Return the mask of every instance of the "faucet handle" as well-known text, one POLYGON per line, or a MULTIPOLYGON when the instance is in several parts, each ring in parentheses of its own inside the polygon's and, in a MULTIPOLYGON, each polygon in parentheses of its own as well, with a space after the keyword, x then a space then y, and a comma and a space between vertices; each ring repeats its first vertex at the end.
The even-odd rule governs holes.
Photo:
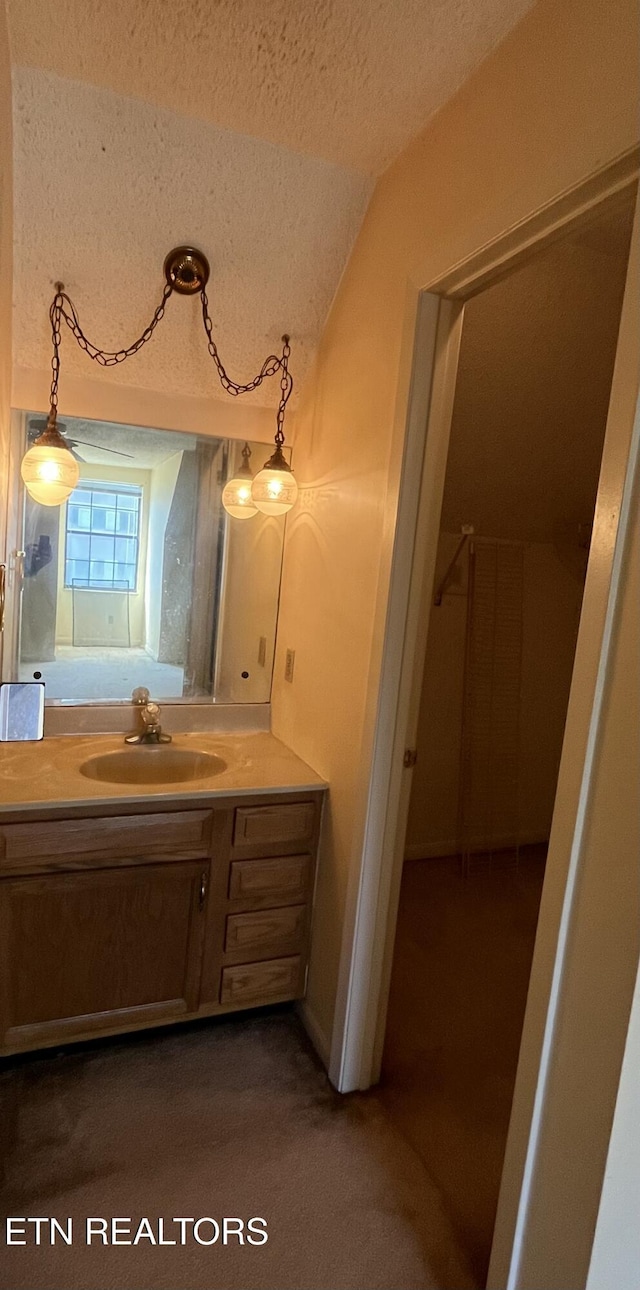
POLYGON ((134 689, 131 697, 132 703, 139 705, 148 705, 150 698, 150 691, 145 687, 141 686, 134 689))
POLYGON ((148 702, 144 704, 141 715, 143 722, 146 727, 154 727, 159 726, 159 721, 161 709, 157 703, 153 702, 148 702))

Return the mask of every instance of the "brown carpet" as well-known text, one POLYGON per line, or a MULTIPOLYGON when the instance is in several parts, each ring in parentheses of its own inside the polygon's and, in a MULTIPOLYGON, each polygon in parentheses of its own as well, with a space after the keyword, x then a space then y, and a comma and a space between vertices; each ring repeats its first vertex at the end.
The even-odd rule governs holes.
POLYGON ((377 1095, 394 1123, 418 1153, 441 1194, 480 1287, 485 1285, 507 1134, 544 871, 546 847, 524 848, 517 866, 512 853, 472 860, 469 876, 465 878, 455 857, 406 863, 403 875, 381 1085, 377 1095))
MULTIPOLYGON (((390 1123, 376 1096, 340 1098, 331 1088, 292 1011, 283 1010, 146 1034, 10 1063, 0 1077, 4 1097, 5 1151, 3 1215, 74 1219, 74 1245, 42 1243, 2 1249, 0 1282, 4 1290, 341 1290, 467 1290, 471 1285, 436 1191, 417 1155, 390 1123), (155 1235, 158 1217, 165 1218, 165 1238, 176 1235, 171 1218, 266 1218, 269 1234, 267 1245, 216 1245, 153 1246, 143 1237, 137 1246, 85 1246, 86 1217, 131 1218, 149 1218, 155 1235)), ((214 1230, 205 1224, 199 1232, 207 1240, 214 1230)))

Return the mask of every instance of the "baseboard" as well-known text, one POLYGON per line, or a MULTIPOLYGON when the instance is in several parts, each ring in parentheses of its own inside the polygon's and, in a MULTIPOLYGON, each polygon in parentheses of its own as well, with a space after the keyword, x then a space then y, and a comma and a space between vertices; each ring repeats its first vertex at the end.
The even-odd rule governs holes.
POLYGON ((331 1040, 325 1033, 308 1004, 306 1000, 300 1000, 297 1005, 297 1012, 308 1035, 325 1068, 329 1068, 331 1048, 331 1040))
MULTIPOLYGON (((522 847, 547 844, 549 834, 543 833, 518 836, 508 835, 493 839, 489 842, 482 838, 472 840, 469 849, 474 852, 496 851, 510 849, 516 846, 522 847)), ((456 855, 460 853, 459 843, 451 838, 443 840, 408 844, 405 849, 405 861, 437 858, 456 855)))

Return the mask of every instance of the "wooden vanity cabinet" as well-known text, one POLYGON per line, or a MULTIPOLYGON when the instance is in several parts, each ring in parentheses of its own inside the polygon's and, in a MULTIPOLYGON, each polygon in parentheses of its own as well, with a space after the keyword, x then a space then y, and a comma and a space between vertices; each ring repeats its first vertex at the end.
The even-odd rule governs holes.
POLYGON ((197 1009, 202 920, 199 916, 200 863, 183 862, 175 864, 143 865, 26 877, 3 882, 1 897, 3 975, 7 992, 4 1043, 32 1047, 102 1028, 148 1021, 164 1022, 197 1009))
POLYGON ((119 803, 117 815, 87 811, 47 818, 39 811, 28 821, 9 818, 0 827, 0 1053, 4 1055, 76 1040, 297 998, 304 993, 322 792, 217 803, 210 809, 164 804, 161 813, 149 806, 126 809, 119 803))

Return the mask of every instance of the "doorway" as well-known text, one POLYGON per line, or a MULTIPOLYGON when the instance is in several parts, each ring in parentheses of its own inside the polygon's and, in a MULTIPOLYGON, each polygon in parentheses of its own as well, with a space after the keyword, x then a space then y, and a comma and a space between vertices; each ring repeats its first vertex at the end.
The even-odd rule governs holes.
POLYGON ((630 201, 580 225, 466 303, 451 426, 418 729, 380 1091, 394 1120, 417 1150, 439 1188, 472 1263, 478 1286, 485 1284, 507 1134, 574 658, 631 235, 633 206, 630 201))

